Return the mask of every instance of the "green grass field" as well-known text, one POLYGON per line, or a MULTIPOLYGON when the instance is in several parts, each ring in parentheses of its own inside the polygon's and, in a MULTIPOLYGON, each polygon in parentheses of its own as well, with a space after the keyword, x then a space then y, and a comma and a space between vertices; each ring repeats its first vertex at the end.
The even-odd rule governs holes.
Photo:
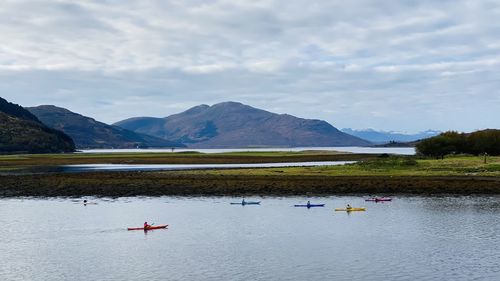
POLYGON ((415 159, 412 157, 399 156, 395 157, 373 159, 362 162, 340 166, 306 167, 274 168, 246 169, 220 170, 192 171, 186 171, 181 173, 204 174, 229 175, 236 175, 240 174, 261 176, 268 175, 297 176, 400 176, 491 176, 500 177, 500 157, 489 157, 484 165, 482 157, 468 156, 450 156, 444 159, 415 159))

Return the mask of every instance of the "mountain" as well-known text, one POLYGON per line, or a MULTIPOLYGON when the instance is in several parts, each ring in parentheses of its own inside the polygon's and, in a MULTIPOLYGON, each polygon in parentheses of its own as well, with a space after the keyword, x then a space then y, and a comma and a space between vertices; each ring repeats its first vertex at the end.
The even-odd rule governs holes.
POLYGON ((181 113, 172 115, 164 118, 140 117, 127 119, 113 124, 137 132, 148 134, 165 139, 178 140, 191 147, 208 148, 284 146, 292 147, 307 146, 362 146, 371 145, 368 141, 343 133, 325 121, 298 118, 287 114, 276 114, 236 102, 223 102, 211 106, 205 105, 199 105, 181 113))
POLYGON ((90 118, 70 111, 66 109, 50 105, 43 105, 41 106, 26 108, 46 125, 55 129, 60 130, 72 137, 78 148, 125 148, 148 147, 176 147, 183 146, 182 144, 151 136, 130 131, 116 126, 108 125, 90 118))
POLYGON ((394 132, 378 131, 372 130, 374 129, 357 130, 349 128, 343 128, 342 132, 370 141, 376 144, 383 144, 392 142, 403 143, 409 142, 413 142, 417 140, 424 139, 435 136, 440 134, 442 132, 431 130, 421 132, 414 134, 406 134, 394 132))
POLYGON ((62 132, 55 130, 44 125, 32 114, 20 106, 9 102, 0 97, 0 153, 47 153, 70 152, 74 151, 75 146, 71 138, 62 132))

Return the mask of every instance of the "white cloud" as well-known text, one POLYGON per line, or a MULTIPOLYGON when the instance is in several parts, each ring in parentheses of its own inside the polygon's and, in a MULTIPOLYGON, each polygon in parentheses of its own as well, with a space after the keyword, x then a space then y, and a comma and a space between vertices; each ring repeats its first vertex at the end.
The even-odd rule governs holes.
POLYGON ((235 68, 235 65, 230 63, 224 63, 220 64, 209 64, 201 65, 187 66, 183 68, 184 71, 188 73, 197 74, 203 74, 220 72, 234 68, 235 68))
POLYGON ((260 73, 272 73, 278 70, 279 70, 280 66, 279 62, 273 61, 256 61, 258 62, 247 63, 245 67, 250 71, 260 73))
POLYGON ((0 96, 28 105, 51 103, 63 106, 108 122, 137 115, 163 116, 177 112, 184 106, 232 100, 236 100, 267 109, 279 108, 288 113, 304 117, 325 119, 340 127, 372 127, 389 130, 453 129, 466 130, 482 127, 498 127, 500 86, 497 75, 500 71, 500 26, 496 23, 500 13, 499 1, 370 1, 331 1, 281 0, 237 1, 223 0, 144 1, 116 0, 102 1, 38 0, 14 1, 2 1, 0 9, 0 96))

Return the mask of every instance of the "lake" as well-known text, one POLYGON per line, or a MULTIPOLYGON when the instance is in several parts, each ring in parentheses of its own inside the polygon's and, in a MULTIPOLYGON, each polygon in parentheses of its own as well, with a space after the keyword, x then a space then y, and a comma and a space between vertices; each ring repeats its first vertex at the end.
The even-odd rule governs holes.
POLYGON ((500 280, 500 196, 452 197, 394 197, 393 202, 383 203, 365 202, 362 197, 334 196, 326 197, 244 198, 263 202, 258 206, 236 206, 228 203, 241 201, 241 198, 221 197, 171 197, 102 199, 86 198, 98 204, 83 206, 80 199, 57 198, 51 199, 20 198, 0 200, 0 280, 276 280, 500 280), (170 224, 169 229, 149 231, 127 231, 126 227, 141 226, 145 220, 157 224, 170 224), (355 207, 367 207, 367 212, 333 212, 334 207, 343 207, 348 203, 355 207), (325 208, 295 208, 291 205, 305 203, 308 199, 313 203, 326 203, 325 208))
MULTIPOLYGON (((275 148, 236 148, 214 149, 179 148, 175 148, 173 151, 177 153, 182 152, 192 151, 204 153, 218 153, 241 152, 271 152, 275 151, 286 152, 315 151, 335 151, 357 153, 379 154, 383 153, 403 155, 415 155, 415 147, 388 147, 390 148, 382 147, 291 147, 285 147, 283 148, 277 147, 275 148)), ((171 149, 155 149, 97 149, 81 150, 80 153, 127 153, 136 152, 140 153, 149 152, 172 152, 171 149)))

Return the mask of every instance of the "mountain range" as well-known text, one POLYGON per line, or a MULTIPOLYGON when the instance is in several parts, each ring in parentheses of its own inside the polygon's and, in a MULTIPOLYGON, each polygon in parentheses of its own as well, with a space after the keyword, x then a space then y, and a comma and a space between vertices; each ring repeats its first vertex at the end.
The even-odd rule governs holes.
POLYGON ((236 102, 223 102, 211 106, 203 104, 192 108, 180 113, 163 118, 147 117, 137 117, 128 119, 115 123, 114 125, 139 133, 145 134, 169 140, 177 140, 191 147, 200 148, 257 147, 263 147, 282 146, 289 147, 312 146, 316 147, 327 146, 363 146, 370 145, 369 141, 342 132, 327 122, 320 120, 298 118, 287 114, 279 114, 273 113, 236 102))
POLYGON ((167 140, 143 134, 133 132, 119 127, 106 124, 93 119, 68 110, 64 108, 57 107, 52 105, 43 105, 41 106, 25 108, 46 125, 52 128, 62 131, 71 137, 78 148, 135 148, 139 147, 143 148, 150 147, 185 147, 181 143, 167 140))
POLYGON ((25 108, 8 102, 0 98, 0 151, 51 152, 73 151, 75 143, 77 148, 116 148, 177 147, 210 148, 253 147, 290 147, 363 146, 388 143, 395 144, 412 142, 437 135, 437 131, 427 131, 415 134, 377 131, 371 129, 363 130, 345 129, 339 130, 325 121, 313 119, 305 119, 286 114, 278 114, 256 108, 236 102, 224 102, 211 105, 198 105, 183 112, 162 118, 152 117, 134 117, 109 125, 66 109, 50 105, 25 108))
POLYGON ((11 103, 0 97, 0 153, 44 153, 71 152, 75 150, 75 146, 73 140, 63 132, 50 128, 42 123, 38 118, 22 107, 16 104, 11 103))
POLYGON ((393 142, 400 143, 405 143, 414 142, 418 140, 429 138, 440 134, 440 131, 429 130, 413 134, 407 134, 395 132, 377 131, 372 129, 358 130, 353 129, 349 128, 343 128, 342 132, 367 140, 375 144, 384 144, 393 142))

